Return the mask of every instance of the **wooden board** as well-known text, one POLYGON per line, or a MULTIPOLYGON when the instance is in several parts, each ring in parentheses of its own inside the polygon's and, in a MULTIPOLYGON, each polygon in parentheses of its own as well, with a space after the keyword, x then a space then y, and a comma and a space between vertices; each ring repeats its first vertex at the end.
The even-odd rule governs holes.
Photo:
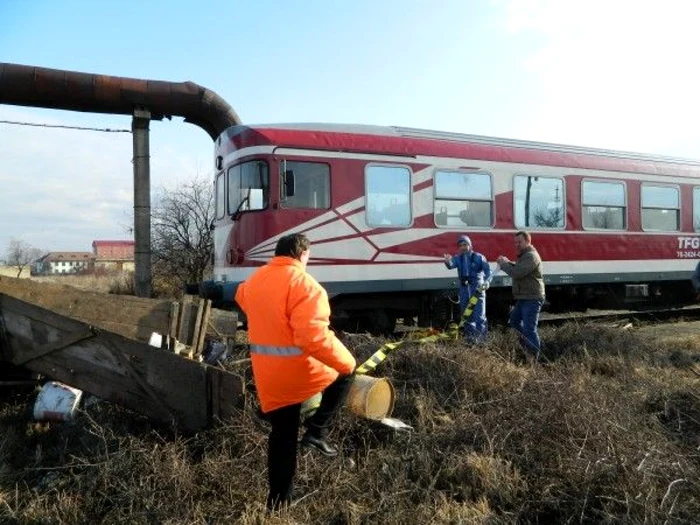
POLYGON ((207 427, 218 418, 224 419, 231 416, 243 393, 243 381, 235 374, 178 356, 170 352, 153 348, 96 326, 82 322, 0 293, 0 357, 5 361, 22 365, 32 370, 115 403, 119 403, 159 421, 167 423, 173 422, 182 428, 194 431, 207 427))
POLYGON ((48 282, 38 282, 27 279, 18 279, 0 276, 0 293, 4 294, 83 322, 138 341, 148 341, 153 332, 178 338, 178 331, 183 323, 187 328, 182 332, 191 338, 184 343, 193 345, 196 354, 200 353, 203 346, 203 334, 219 337, 219 332, 224 332, 227 338, 235 334, 238 319, 235 312, 216 310, 209 312, 205 307, 198 317, 199 305, 192 310, 193 297, 186 297, 182 304, 171 300, 141 298, 133 296, 108 294, 99 292, 91 292, 65 285, 48 282), (197 319, 201 321, 204 332, 195 333, 197 319), (190 316, 181 322, 183 310, 187 310, 190 316))
POLYGON ((52 311, 138 341, 148 341, 152 332, 168 334, 170 325, 171 300, 160 300, 86 291, 65 285, 4 277, 0 277, 0 293, 5 294, 52 311))

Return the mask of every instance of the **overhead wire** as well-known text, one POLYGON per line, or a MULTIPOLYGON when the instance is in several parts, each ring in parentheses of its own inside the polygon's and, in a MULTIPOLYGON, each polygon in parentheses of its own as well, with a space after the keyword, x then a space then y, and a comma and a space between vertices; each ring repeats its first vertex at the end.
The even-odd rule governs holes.
POLYGON ((87 131, 93 131, 111 133, 131 133, 131 129, 122 129, 102 128, 78 126, 74 126, 53 124, 37 123, 6 120, 0 120, 0 124, 5 124, 26 126, 50 128, 58 128, 87 131))

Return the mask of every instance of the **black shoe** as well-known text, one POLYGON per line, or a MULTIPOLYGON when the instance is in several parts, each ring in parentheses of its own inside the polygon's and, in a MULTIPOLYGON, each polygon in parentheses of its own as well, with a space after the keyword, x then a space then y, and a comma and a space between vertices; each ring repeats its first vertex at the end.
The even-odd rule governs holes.
POLYGON ((321 438, 315 437, 307 432, 303 437, 301 441, 301 447, 310 447, 314 448, 320 452, 324 455, 328 457, 333 457, 338 456, 339 452, 338 448, 331 445, 328 442, 321 438))

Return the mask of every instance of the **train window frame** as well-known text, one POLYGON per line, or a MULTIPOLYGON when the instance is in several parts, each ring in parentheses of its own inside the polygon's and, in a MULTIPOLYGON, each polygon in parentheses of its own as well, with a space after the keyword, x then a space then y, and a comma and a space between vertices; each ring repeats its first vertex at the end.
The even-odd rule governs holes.
POLYGON ((403 229, 412 227, 414 219, 413 206, 413 172, 410 166, 403 164, 380 163, 372 162, 364 165, 364 175, 365 221, 368 226, 378 228, 392 228, 403 229), (371 207, 369 200, 370 198, 368 175, 369 170, 379 168, 400 169, 405 170, 408 176, 408 182, 407 203, 409 215, 407 223, 396 223, 392 222, 386 223, 370 220, 371 216, 369 212, 371 207))
POLYGON ((692 209, 693 217, 693 231, 697 232, 700 231, 700 187, 696 185, 693 189, 692 201, 693 211, 692 209))
POLYGON ((627 186, 627 181, 616 179, 582 178, 580 188, 580 199, 581 229, 588 231, 628 231, 629 227, 629 204, 627 186), (586 183, 603 184, 614 184, 621 185, 623 189, 623 197, 624 199, 623 206, 611 206, 603 204, 586 204, 584 190, 586 183), (623 228, 609 228, 590 226, 586 226, 585 221, 586 214, 585 212, 588 207, 605 208, 623 208, 623 215, 622 213, 623 224, 623 228))
POLYGON ((642 231, 659 232, 676 232, 681 231, 682 203, 681 189, 679 185, 675 184, 668 184, 645 181, 640 184, 640 223, 642 231), (668 188, 676 190, 677 204, 677 208, 671 208, 660 206, 644 206, 644 191, 645 187, 668 188), (644 222, 644 215, 645 210, 675 210, 676 227, 673 229, 669 229, 645 227, 644 222))
POLYGON ((248 212, 261 211, 267 209, 270 205, 270 167, 267 159, 261 158, 253 158, 238 162, 226 168, 226 180, 227 214, 233 218, 242 212, 248 212), (254 163, 265 165, 267 178, 266 185, 261 188, 248 188, 251 189, 260 189, 261 202, 262 206, 253 208, 251 206, 251 200, 252 194, 248 194, 247 196, 232 202, 231 196, 231 192, 236 189, 232 184, 232 170, 254 163))
POLYGON ((487 170, 478 169, 470 170, 435 167, 432 172, 433 192, 433 222, 436 228, 455 229, 455 228, 462 229, 467 228, 471 229, 484 230, 493 228, 495 224, 496 212, 496 206, 494 194, 494 178, 492 173, 487 170), (447 199, 438 197, 438 174, 475 175, 484 175, 488 177, 489 182, 490 198, 457 198, 447 199), (467 224, 460 216, 461 224, 449 224, 449 215, 445 208, 446 220, 445 224, 438 222, 437 217, 438 213, 443 213, 442 211, 438 212, 439 201, 448 201, 452 202, 456 201, 463 202, 488 203, 490 216, 488 225, 481 225, 467 224))
MULTIPOLYGON (((512 178, 513 212, 513 224, 517 229, 530 230, 557 231, 562 231, 566 229, 567 225, 566 179, 564 176, 542 175, 537 175, 525 173, 515 173, 512 178), (525 224, 518 224, 518 214, 516 194, 516 178, 527 178, 557 180, 561 183, 561 193, 560 197, 561 205, 561 216, 562 226, 537 226, 525 224)), ((548 204, 553 201, 548 201, 547 206, 548 204)))
MULTIPOLYGON (((284 209, 307 210, 327 210, 331 209, 332 197, 331 183, 332 179, 331 174, 331 166, 329 162, 313 161, 305 159, 279 159, 279 207, 284 209), (285 193, 284 182, 285 171, 289 168, 289 163, 306 164, 312 164, 325 167, 325 197, 326 206, 315 206, 289 205, 289 200, 295 197, 287 197, 285 193)), ((295 174, 295 185, 298 186, 299 174, 295 174)))
POLYGON ((215 220, 223 219, 227 210, 227 194, 226 189, 227 171, 221 170, 216 174, 215 181, 215 197, 214 201, 215 207, 215 220))

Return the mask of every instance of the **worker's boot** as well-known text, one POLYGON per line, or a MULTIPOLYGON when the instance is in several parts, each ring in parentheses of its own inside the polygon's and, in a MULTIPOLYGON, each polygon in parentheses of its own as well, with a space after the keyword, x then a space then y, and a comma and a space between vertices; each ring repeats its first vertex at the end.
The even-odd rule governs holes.
POLYGON ((310 447, 317 450, 327 457, 333 457, 339 454, 338 448, 328 443, 325 439, 314 436, 309 432, 307 431, 302 438, 301 443, 301 447, 310 447))

